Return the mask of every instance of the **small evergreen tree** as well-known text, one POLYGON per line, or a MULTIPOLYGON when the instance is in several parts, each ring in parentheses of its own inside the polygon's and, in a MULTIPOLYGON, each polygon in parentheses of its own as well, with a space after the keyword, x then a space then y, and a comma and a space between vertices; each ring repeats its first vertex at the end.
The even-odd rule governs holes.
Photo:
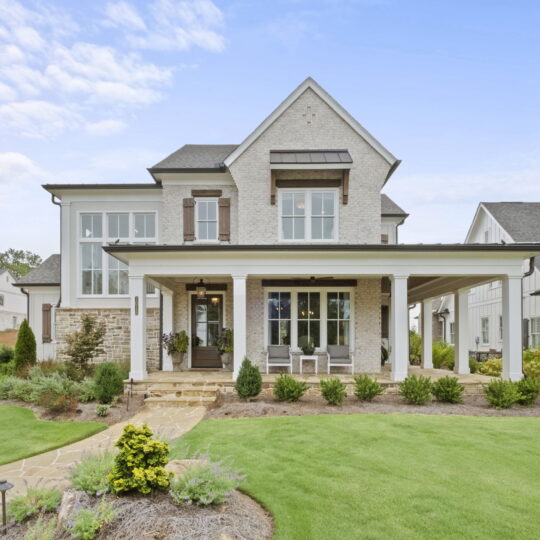
POLYGON ((107 362, 99 365, 95 378, 95 386, 96 396, 99 401, 107 404, 111 403, 116 396, 122 393, 123 389, 123 381, 117 366, 113 363, 107 362))
POLYGON ((105 332, 105 327, 104 323, 98 323, 97 318, 87 314, 81 316, 81 329, 65 336, 66 345, 65 354, 70 357, 70 366, 68 366, 68 372, 71 377, 81 381, 88 372, 88 363, 96 356, 104 352, 101 346, 103 343, 105 332))
POLYGON ((18 331, 16 345, 15 343, 14 357, 15 371, 18 371, 36 364, 36 342, 34 334, 26 319, 21 324, 18 331))
POLYGON ((243 362, 235 385, 235 389, 240 397, 246 399, 254 397, 260 393, 262 386, 262 378, 258 367, 253 365, 250 360, 246 357, 243 362))

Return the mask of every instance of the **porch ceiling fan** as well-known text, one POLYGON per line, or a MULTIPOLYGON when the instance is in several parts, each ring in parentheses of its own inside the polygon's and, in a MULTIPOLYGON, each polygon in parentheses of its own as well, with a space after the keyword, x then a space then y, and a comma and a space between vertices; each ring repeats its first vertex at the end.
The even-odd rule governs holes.
POLYGON ((302 277, 297 276, 291 279, 300 280, 307 280, 311 282, 312 283, 316 283, 317 281, 326 280, 330 280, 334 279, 334 276, 323 276, 319 277, 311 276, 308 278, 301 276, 302 277))

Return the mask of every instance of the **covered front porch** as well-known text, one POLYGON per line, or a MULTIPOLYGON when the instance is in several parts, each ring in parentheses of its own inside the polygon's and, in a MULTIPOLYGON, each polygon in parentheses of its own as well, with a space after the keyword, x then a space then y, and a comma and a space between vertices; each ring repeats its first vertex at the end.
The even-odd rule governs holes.
MULTIPOLYGON (((354 359, 352 371, 376 374, 393 382, 402 381, 409 374, 408 327, 408 309, 411 304, 422 302, 424 348, 422 369, 431 370, 431 300, 445 294, 456 294, 456 372, 460 377, 469 374, 467 337, 468 291, 472 286, 501 279, 503 288, 503 377, 514 380, 521 378, 521 285, 523 261, 539 252, 536 245, 494 245, 410 246, 404 245, 302 246, 108 246, 105 250, 129 264, 131 307, 131 377, 138 382, 157 375, 149 372, 147 364, 145 291, 147 280, 157 285, 162 295, 161 312, 163 333, 178 329, 179 315, 184 317, 181 324, 194 338, 193 299, 197 293, 188 289, 202 279, 207 286, 206 296, 212 298, 221 295, 222 312, 212 324, 225 325, 234 330, 234 351, 230 373, 220 372, 220 376, 234 381, 244 358, 248 357, 264 371, 267 348, 283 337, 293 356, 300 356, 299 337, 305 322, 296 315, 278 322, 279 332, 274 336, 269 304, 270 295, 284 293, 291 313, 298 313, 299 300, 305 301, 305 293, 314 294, 320 309, 318 319, 308 323, 309 328, 319 328, 318 359, 319 373, 327 373, 324 362, 329 346, 335 342, 334 319, 329 317, 330 301, 348 298, 349 315, 336 321, 347 331, 337 337, 339 345, 346 345, 354 359), (380 355, 385 323, 381 306, 387 306, 388 324, 389 374, 381 369, 380 355), (179 287, 183 290, 182 301, 177 298, 179 287)), ((174 360, 163 353, 160 372, 174 372, 174 360)), ((194 370, 192 350, 183 370, 194 370)), ((291 371, 299 372, 293 360, 291 371)), ((284 307, 278 297, 279 310, 284 307)), ((331 371, 343 372, 339 367, 331 371)))

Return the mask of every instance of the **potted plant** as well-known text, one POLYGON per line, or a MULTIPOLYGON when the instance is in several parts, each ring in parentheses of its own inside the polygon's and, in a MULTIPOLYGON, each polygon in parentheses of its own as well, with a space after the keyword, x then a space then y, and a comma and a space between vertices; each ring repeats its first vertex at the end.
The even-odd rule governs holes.
POLYGON ((304 355, 310 356, 314 354, 315 350, 315 344, 313 338, 311 338, 307 336, 301 336, 299 340, 299 345, 304 355))
POLYGON ((217 343, 218 350, 221 357, 221 360, 223 365, 223 369, 229 369, 232 363, 233 341, 233 330, 228 328, 224 328, 218 338, 217 343))
POLYGON ((167 333, 163 334, 162 339, 163 346, 166 350, 169 355, 179 354, 179 365, 181 365, 184 359, 184 356, 188 349, 189 343, 189 338, 186 332, 182 330, 181 332, 175 332, 167 333))

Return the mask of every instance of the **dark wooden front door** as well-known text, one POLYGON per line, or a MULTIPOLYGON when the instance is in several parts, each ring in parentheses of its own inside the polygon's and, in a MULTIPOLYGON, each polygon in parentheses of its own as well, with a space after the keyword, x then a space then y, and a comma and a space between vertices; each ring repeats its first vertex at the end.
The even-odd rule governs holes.
POLYGON ((192 327, 192 368, 221 368, 222 365, 217 346, 217 340, 222 328, 223 296, 219 294, 210 294, 203 298, 192 297, 192 311, 191 315, 192 327))

